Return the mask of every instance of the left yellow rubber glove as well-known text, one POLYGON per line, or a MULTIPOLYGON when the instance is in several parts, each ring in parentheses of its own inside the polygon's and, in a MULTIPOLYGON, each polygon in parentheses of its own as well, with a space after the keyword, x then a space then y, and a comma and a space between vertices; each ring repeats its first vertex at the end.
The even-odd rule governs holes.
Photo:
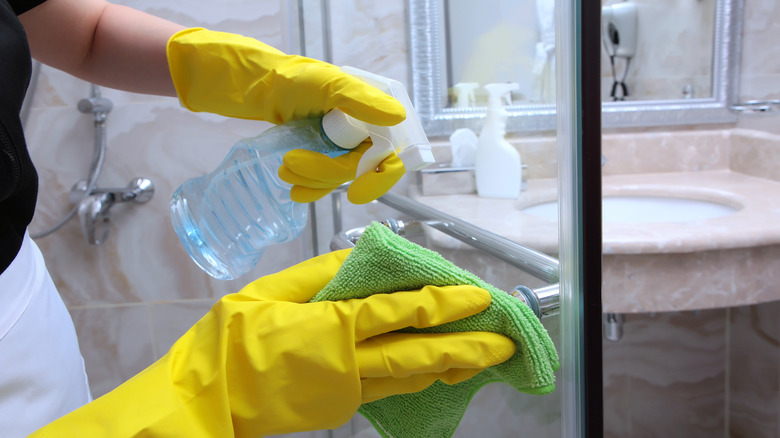
POLYGON ((356 177, 357 165, 363 153, 372 145, 369 139, 349 153, 333 158, 317 152, 301 149, 290 151, 283 158, 283 163, 279 170, 279 175, 282 180, 293 185, 290 194, 293 201, 301 203, 314 202, 346 182, 352 181, 347 190, 347 198, 354 204, 365 204, 380 197, 396 184, 406 171, 398 155, 392 154, 383 160, 375 170, 356 177))
POLYGON ((251 283, 238 293, 225 296, 158 361, 110 393, 48 425, 31 436, 36 438, 49 437, 251 437, 339 427, 353 416, 360 404, 392 395, 422 390, 438 379, 450 384, 466 380, 484 369, 508 359, 516 351, 513 341, 499 334, 484 332, 444 333, 398 333, 393 331, 408 327, 430 327, 476 314, 490 305, 490 293, 474 286, 425 287, 417 291, 373 295, 364 299, 307 303, 337 272, 349 249, 321 256, 251 283))

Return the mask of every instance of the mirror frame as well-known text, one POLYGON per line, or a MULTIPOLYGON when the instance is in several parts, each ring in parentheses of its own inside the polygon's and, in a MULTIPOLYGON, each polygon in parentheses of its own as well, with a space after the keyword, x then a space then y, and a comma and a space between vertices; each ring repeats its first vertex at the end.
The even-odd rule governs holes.
MULTIPOLYGON (((712 97, 687 99, 609 102, 602 103, 602 123, 604 128, 643 127, 726 123, 736 123, 737 115, 730 107, 735 104, 738 95, 739 61, 743 0, 717 0, 715 14, 712 75, 712 97)), ((446 40, 442 35, 445 28, 443 0, 408 0, 408 13, 411 84, 412 101, 428 136, 445 136, 460 128, 479 129, 485 116, 486 107, 452 108, 445 107, 447 93, 446 40)), ((514 105, 506 108, 510 115, 507 124, 507 132, 527 132, 554 131, 556 127, 556 113, 554 104, 542 105, 514 105)))

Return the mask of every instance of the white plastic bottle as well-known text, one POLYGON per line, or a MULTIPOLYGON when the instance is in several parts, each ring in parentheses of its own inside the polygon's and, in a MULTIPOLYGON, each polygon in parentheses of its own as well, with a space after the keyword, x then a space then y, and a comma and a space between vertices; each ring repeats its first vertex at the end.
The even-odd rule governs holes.
POLYGON ((514 83, 502 83, 500 84, 489 84, 484 87, 489 92, 489 100, 486 120, 479 137, 476 154, 475 171, 477 191, 480 197, 504 198, 518 198, 520 193, 522 180, 522 170, 520 154, 505 138, 508 114, 503 107, 503 99, 506 94, 519 87, 514 83))

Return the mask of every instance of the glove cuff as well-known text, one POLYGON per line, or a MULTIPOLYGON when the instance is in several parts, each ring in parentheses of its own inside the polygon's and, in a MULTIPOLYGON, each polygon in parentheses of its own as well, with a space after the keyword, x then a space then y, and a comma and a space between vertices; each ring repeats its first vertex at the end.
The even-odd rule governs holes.
POLYGON ((257 93, 263 77, 271 70, 270 66, 277 65, 290 56, 255 39, 236 34, 209 30, 204 28, 189 28, 176 33, 167 41, 166 52, 171 78, 181 105, 188 110, 195 112, 209 112, 229 117, 267 120, 258 104, 259 96, 248 97, 246 93, 257 93))
POLYGON ((170 37, 166 45, 166 54, 169 70, 180 105, 185 108, 191 111, 196 111, 190 107, 182 96, 186 96, 189 88, 189 81, 186 80, 188 76, 187 71, 188 64, 181 54, 182 46, 181 40, 190 34, 207 30, 204 28, 188 28, 177 32, 170 37))

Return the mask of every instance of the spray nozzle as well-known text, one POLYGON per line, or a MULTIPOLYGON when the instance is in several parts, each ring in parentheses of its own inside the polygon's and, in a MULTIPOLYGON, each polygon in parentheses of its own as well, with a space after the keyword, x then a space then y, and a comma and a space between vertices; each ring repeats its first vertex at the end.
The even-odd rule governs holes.
POLYGON ((429 142, 406 91, 400 82, 358 69, 344 66, 340 70, 361 79, 397 99, 406 108, 406 120, 394 126, 380 126, 368 124, 350 116, 337 109, 332 110, 323 117, 323 130, 334 143, 345 148, 354 148, 367 137, 371 138, 373 144, 362 156, 357 168, 357 176, 373 170, 388 156, 394 153, 398 155, 407 171, 419 170, 435 162, 429 142))
POLYGON ((504 105, 504 103, 511 104, 511 91, 519 89, 519 85, 516 83, 495 83, 491 84, 487 84, 484 88, 489 92, 489 107, 499 107, 504 105))
POLYGON ((518 89, 519 85, 516 83, 494 83, 485 85, 484 88, 488 91, 489 95, 487 116, 486 125, 487 126, 500 122, 503 124, 510 114, 504 109, 504 105, 511 105, 511 91, 518 89))

